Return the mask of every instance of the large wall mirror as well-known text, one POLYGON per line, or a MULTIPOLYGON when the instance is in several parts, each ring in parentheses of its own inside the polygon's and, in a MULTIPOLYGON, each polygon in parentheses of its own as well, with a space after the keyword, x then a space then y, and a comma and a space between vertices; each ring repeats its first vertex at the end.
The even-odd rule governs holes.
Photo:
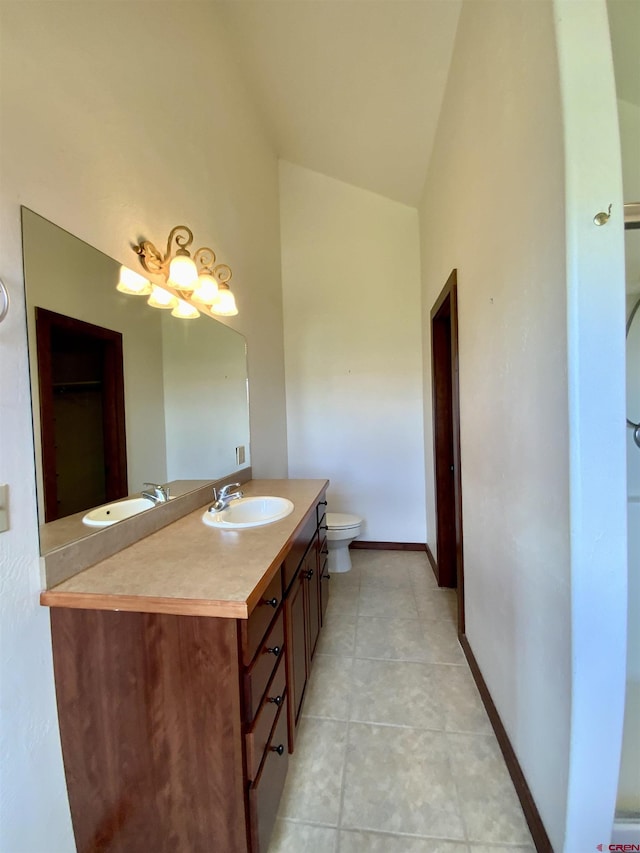
POLYGON ((145 297, 125 295, 116 290, 121 264, 25 207, 21 209, 38 502, 42 552, 44 527, 66 523, 71 539, 93 532, 78 522, 83 511, 129 494, 139 494, 145 482, 174 483, 179 493, 250 466, 248 386, 245 340, 239 333, 205 315, 193 320, 183 320, 148 305, 145 297))

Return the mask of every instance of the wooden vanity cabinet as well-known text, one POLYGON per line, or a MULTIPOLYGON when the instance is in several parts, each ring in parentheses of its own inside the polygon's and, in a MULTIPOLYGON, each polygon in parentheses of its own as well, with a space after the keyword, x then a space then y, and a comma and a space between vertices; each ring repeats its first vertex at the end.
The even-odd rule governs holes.
POLYGON ((283 577, 285 584, 285 622, 289 703, 289 749, 293 753, 296 733, 304 701, 306 687, 311 670, 311 664, 317 644, 322 623, 321 579, 324 566, 321 544, 327 538, 319 535, 324 524, 324 509, 326 501, 323 495, 296 538, 283 566, 283 577))
POLYGON ((252 817, 247 808, 248 789, 243 754, 244 729, 242 699, 239 678, 242 669, 237 625, 234 619, 61 608, 51 608, 51 619, 56 692, 64 764, 77 853, 208 853, 212 851, 249 852, 248 827, 252 817))
POLYGON ((65 771, 78 853, 213 853, 266 853, 287 771, 288 757, 288 722, 284 620, 280 570, 248 620, 126 612, 51 608, 51 618, 56 689, 65 771))
POLYGON ((310 511, 277 570, 247 619, 55 607, 50 610, 57 703, 67 786, 78 853, 266 853, 283 787, 326 600, 323 594, 323 536, 318 533, 322 516, 317 505, 310 511))

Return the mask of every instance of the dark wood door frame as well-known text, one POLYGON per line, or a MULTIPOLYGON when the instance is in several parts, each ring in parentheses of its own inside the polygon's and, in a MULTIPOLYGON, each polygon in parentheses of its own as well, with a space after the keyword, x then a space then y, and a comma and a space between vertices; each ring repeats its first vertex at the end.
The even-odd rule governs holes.
POLYGON ((107 500, 115 500, 128 494, 126 446, 122 334, 41 308, 36 307, 36 336, 40 406, 43 481, 45 512, 45 522, 58 518, 56 452, 54 430, 54 399, 52 357, 52 336, 55 330, 62 330, 79 336, 83 336, 104 342, 103 380, 103 422, 105 449, 105 475, 107 500))
POLYGON ((459 373, 457 297, 457 271, 453 269, 431 310, 432 381, 436 527, 437 539, 437 573, 439 587, 458 587, 458 633, 465 634, 461 471, 460 448, 459 373))

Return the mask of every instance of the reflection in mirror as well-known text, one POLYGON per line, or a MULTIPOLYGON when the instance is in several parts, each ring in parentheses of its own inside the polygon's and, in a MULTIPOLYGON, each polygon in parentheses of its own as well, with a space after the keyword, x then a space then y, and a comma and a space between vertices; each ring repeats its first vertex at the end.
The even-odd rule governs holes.
MULTIPOLYGON (((148 305, 145 297, 125 295, 116 290, 121 264, 24 207, 22 224, 37 485, 40 523, 66 524, 70 540, 92 532, 74 517, 91 507, 142 491, 145 482, 212 481, 250 465, 248 394, 245 339, 238 333, 207 315, 187 322, 148 305)), ((179 492, 189 491, 189 482, 181 482, 179 492)))

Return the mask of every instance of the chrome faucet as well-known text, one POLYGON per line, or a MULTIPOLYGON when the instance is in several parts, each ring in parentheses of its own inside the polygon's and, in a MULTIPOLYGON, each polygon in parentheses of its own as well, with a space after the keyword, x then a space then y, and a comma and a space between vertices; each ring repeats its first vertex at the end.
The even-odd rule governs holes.
POLYGON ((144 483, 143 485, 146 490, 141 493, 143 497, 151 500, 155 505, 169 501, 169 494, 170 490, 168 486, 152 483, 144 483))
POLYGON ((240 483, 235 482, 224 486, 217 492, 214 486, 213 493, 215 501, 209 508, 208 511, 213 513, 221 511, 227 507, 232 500, 242 498, 244 494, 240 488, 240 483), (232 492, 232 489, 237 490, 232 492))

